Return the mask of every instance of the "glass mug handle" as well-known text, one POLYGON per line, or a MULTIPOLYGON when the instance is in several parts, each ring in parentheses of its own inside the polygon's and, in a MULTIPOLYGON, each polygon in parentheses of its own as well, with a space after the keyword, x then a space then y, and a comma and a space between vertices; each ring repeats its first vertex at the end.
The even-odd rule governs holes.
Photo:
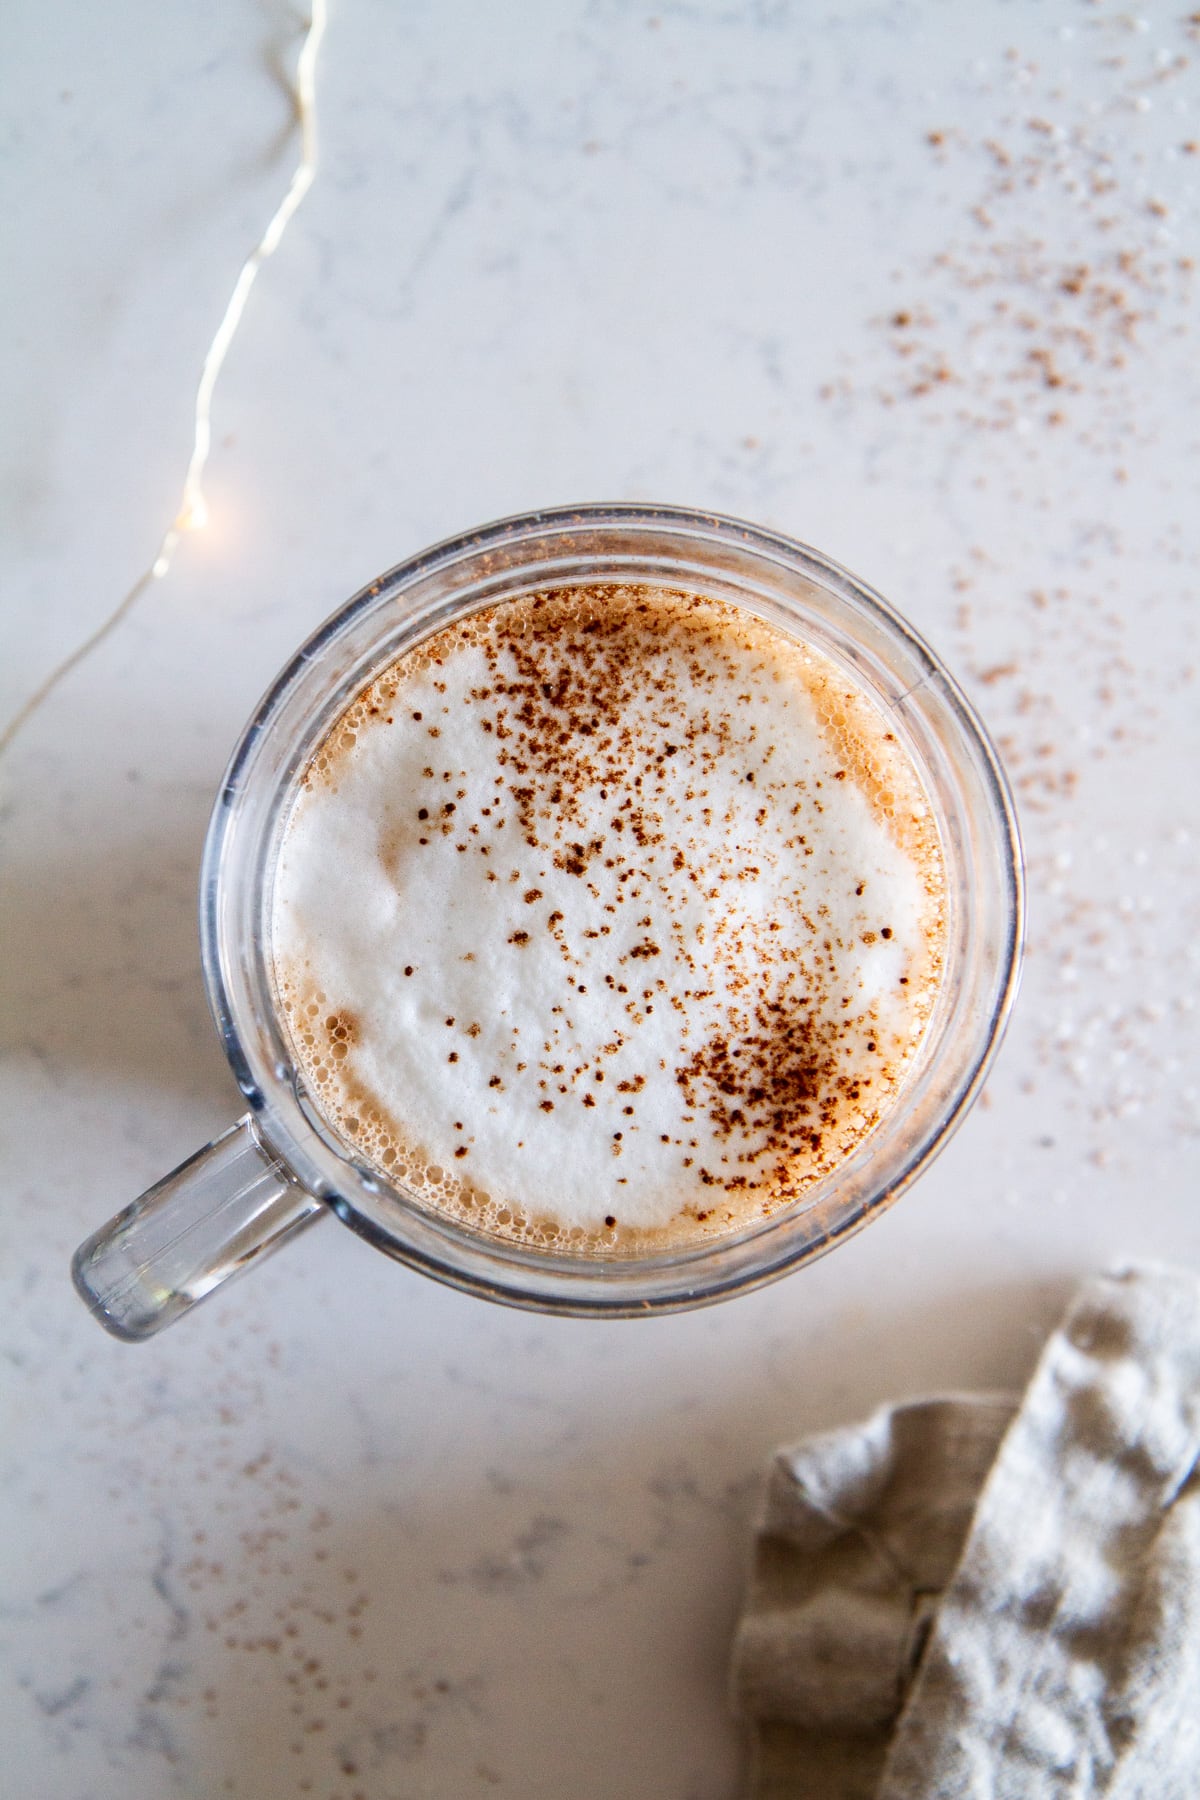
POLYGON ((283 1243, 327 1211, 323 1203, 300 1187, 260 1139, 250 1114, 158 1182, 82 1244, 71 1262, 76 1289, 99 1322, 120 1339, 136 1342, 152 1336, 222 1284, 283 1243))

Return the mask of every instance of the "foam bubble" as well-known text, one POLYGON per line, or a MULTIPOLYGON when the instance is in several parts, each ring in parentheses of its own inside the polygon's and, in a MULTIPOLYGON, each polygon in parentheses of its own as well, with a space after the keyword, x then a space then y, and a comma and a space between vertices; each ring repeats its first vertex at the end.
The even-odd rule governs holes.
POLYGON ((874 704, 829 660, 724 602, 674 590, 597 585, 527 594, 443 631, 376 677, 333 726, 304 773, 274 874, 273 952, 277 989, 302 1074, 333 1127, 390 1180, 473 1227, 536 1246, 620 1256, 660 1242, 717 1236, 790 1204, 846 1157, 891 1106, 925 1028, 942 970, 944 867, 930 808, 909 757, 874 704))

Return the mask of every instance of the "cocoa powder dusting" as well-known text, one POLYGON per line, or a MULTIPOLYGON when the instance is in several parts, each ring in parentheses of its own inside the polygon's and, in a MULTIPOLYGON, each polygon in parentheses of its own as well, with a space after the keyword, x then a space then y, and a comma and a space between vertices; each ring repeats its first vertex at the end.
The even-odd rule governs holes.
MULTIPOLYGON (((308 1010, 296 1035, 319 1092, 356 1121, 356 1142, 391 1174, 478 1218, 501 1203, 496 1194, 460 1193, 446 1166, 467 1159, 489 1186, 479 1134, 508 1107, 527 1124, 517 1150, 545 1131, 597 1133, 623 1172, 604 1178, 623 1188, 621 1229, 589 1249, 632 1249, 639 1240, 629 1158, 692 1196, 672 1225, 708 1235, 738 1222, 737 1201, 775 1209, 828 1173, 877 1120, 918 1037, 938 968, 941 866, 935 830, 910 768, 835 671, 725 604, 688 592, 602 584, 542 591, 447 628, 375 679, 330 734, 324 781, 345 784, 341 762, 410 687, 427 731, 432 685, 445 723, 447 767, 415 769, 415 789, 387 830, 386 877, 399 897, 442 842, 464 861, 446 880, 482 895, 501 924, 499 940, 460 943, 456 964, 484 961, 498 996, 557 987, 547 1016, 517 1024, 519 1004, 482 1017, 476 995, 443 1017, 454 1044, 442 1066, 449 1081, 470 1080, 478 1058, 478 1101, 464 1099, 461 1142, 422 1149, 386 1094, 365 1092, 361 1071, 347 1064, 351 1027, 338 1013, 336 1031, 308 1010), (848 867, 830 907, 807 871, 814 856, 832 855, 821 824, 830 806, 854 806, 853 789, 927 886, 928 923, 891 951, 892 920, 872 896, 879 877, 848 867), (767 701, 782 678, 813 708, 814 762, 789 760, 767 701), (891 1007, 904 1029, 879 1024, 875 986, 854 973, 864 955, 890 955, 891 1007), (480 674, 446 684, 460 652, 480 674), (914 969, 917 990, 900 1001, 914 969)), ((404 1004, 444 1009, 455 990, 431 941, 403 940, 404 1004)), ((506 1232, 557 1243, 554 1222, 523 1215, 509 1193, 506 1232)), ((551 1157, 572 1154, 570 1138, 555 1138, 551 1157)))

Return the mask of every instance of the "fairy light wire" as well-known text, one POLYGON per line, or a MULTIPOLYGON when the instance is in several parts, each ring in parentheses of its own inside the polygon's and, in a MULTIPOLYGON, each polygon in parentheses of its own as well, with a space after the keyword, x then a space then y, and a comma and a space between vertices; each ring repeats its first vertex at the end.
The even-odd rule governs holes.
POLYGON ((311 187, 317 170, 317 146, 315 73, 319 49, 326 25, 326 0, 311 0, 310 20, 298 58, 293 93, 296 118, 300 133, 300 159, 283 197, 257 244, 243 263, 221 319, 205 355, 196 392, 193 419, 193 445, 178 508, 149 567, 142 573, 106 619, 52 670, 0 733, 0 756, 68 674, 78 667, 118 626, 149 587, 167 575, 184 532, 202 528, 209 518, 202 482, 212 445, 211 408, 217 381, 244 312, 251 289, 264 262, 275 252, 288 226, 311 187))

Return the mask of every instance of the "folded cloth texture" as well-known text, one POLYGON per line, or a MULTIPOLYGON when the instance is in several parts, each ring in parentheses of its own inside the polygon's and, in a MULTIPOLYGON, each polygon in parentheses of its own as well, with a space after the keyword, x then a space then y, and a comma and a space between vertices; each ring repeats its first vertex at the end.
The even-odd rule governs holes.
POLYGON ((945 1396, 888 1406, 861 1426, 821 1434, 776 1455, 746 1605, 733 1650, 733 1699, 750 1726, 752 1800, 1197 1800, 1200 1782, 1200 1281, 1184 1270, 1121 1270, 1086 1283, 1047 1344, 1025 1396, 945 1396))

